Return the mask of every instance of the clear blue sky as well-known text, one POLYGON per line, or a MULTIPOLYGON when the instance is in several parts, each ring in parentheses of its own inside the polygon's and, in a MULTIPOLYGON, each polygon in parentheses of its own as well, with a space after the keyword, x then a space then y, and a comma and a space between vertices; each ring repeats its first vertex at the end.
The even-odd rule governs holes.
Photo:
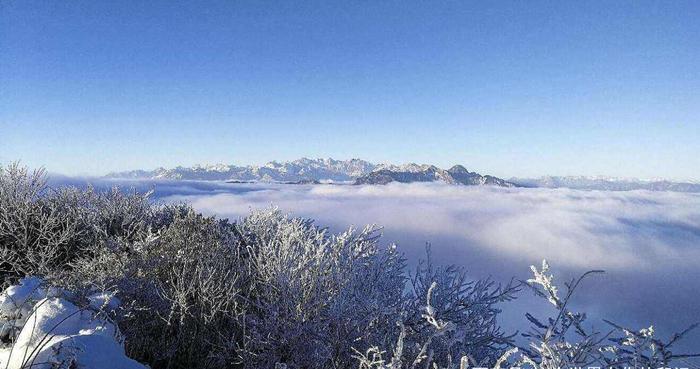
POLYGON ((427 162, 444 166, 461 163, 471 169, 507 177, 552 174, 606 175, 700 179, 700 1, 480 1, 317 1, 214 1, 0 1, 0 163, 20 159, 26 164, 68 174, 101 174, 114 170, 220 162, 243 164, 308 157, 360 158, 380 162, 427 162))

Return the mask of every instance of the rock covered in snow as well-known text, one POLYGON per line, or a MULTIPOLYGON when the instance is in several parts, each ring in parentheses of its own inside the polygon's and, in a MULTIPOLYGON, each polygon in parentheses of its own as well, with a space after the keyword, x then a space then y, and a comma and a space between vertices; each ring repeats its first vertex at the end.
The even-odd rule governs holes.
POLYGON ((0 323, 3 342, 11 342, 0 347, 0 366, 10 369, 31 368, 41 369, 56 368, 105 369, 145 369, 145 366, 127 357, 125 353, 118 328, 105 317, 104 311, 117 308, 118 301, 107 294, 97 294, 89 297, 90 303, 87 307, 79 307, 65 298, 66 294, 55 288, 43 288, 41 280, 34 278, 24 278, 19 284, 6 289, 0 298, 0 323))

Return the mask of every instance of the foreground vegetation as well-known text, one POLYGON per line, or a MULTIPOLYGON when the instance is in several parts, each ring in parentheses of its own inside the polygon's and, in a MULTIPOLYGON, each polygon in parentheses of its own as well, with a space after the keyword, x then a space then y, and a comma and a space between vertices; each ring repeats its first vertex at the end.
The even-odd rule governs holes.
MULTIPOLYGON (((488 280, 469 280, 461 268, 434 266, 429 257, 410 273, 403 258, 394 246, 380 248, 378 229, 373 227, 334 234, 307 219, 291 218, 273 209, 255 212, 236 222, 203 216, 184 204, 153 204, 146 194, 47 187, 43 171, 29 172, 16 164, 0 169, 0 272, 7 287, 28 276, 37 277, 45 291, 52 287, 59 293, 43 293, 41 301, 59 297, 115 326, 128 356, 156 368, 446 368, 520 365, 546 369, 586 366, 617 367, 668 367, 673 360, 690 356, 673 354, 671 350, 683 333, 663 342, 654 337, 652 328, 634 331, 611 324, 611 332, 590 332, 584 323, 585 315, 571 311, 568 302, 580 280, 569 283, 562 297, 545 265, 533 269, 533 280, 500 285, 488 280), (497 326, 498 304, 512 300, 521 288, 529 288, 554 306, 554 317, 539 320, 527 314, 532 330, 525 335, 531 342, 530 346, 517 348, 513 337, 497 326), (121 303, 113 309, 94 308, 94 296, 110 296, 121 303)), ((38 309, 29 308, 0 317, 4 324, 0 337, 5 348, 12 348, 38 309)), ((49 367, 71 367, 68 358, 49 367)))

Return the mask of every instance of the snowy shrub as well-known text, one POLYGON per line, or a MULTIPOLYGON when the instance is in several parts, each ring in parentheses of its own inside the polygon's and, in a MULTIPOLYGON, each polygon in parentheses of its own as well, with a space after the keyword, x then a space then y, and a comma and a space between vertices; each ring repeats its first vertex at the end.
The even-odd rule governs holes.
POLYGON ((5 168, 0 167, 0 270, 4 278, 30 275, 51 275, 58 272, 64 272, 77 258, 94 256, 100 247, 127 248, 136 242, 142 241, 172 221, 173 214, 182 211, 178 206, 155 206, 148 199, 148 194, 125 193, 115 188, 106 192, 97 192, 91 188, 84 190, 73 188, 52 189, 47 187, 45 171, 41 170, 30 172, 15 163, 5 168))
POLYGON ((129 344, 133 353, 141 347, 156 347, 164 353, 163 357, 154 356, 156 360, 167 359, 169 367, 226 366, 233 363, 236 356, 235 346, 230 345, 240 341, 239 321, 244 310, 242 306, 243 280, 247 273, 241 258, 238 240, 231 231, 232 224, 190 212, 184 215, 177 215, 167 229, 162 232, 159 237, 140 249, 127 270, 134 274, 123 283, 141 282, 139 293, 150 289, 157 293, 139 303, 144 307, 151 303, 151 312, 145 316, 157 315, 156 323, 143 319, 144 315, 137 315, 124 321, 128 336, 133 338, 129 344))
POLYGON ((130 355, 158 366, 171 367, 211 367, 217 362, 223 367, 235 361, 236 346, 229 346, 230 342, 237 342, 239 314, 242 263, 239 254, 240 248, 228 222, 205 217, 190 210, 185 213, 175 212, 167 228, 124 247, 103 247, 93 256, 76 260, 69 274, 59 282, 84 296, 99 291, 114 291, 123 302, 116 318, 126 338, 126 347, 130 355))
MULTIPOLYGON (((671 351, 675 343, 698 325, 693 326, 665 341, 655 338, 653 326, 636 331, 625 328, 605 320, 613 328, 605 333, 590 331, 584 323, 587 315, 570 311, 569 304, 574 292, 586 277, 603 271, 591 271, 565 284, 567 290, 562 294, 555 284, 553 275, 549 274, 549 265, 544 260, 541 268, 531 267, 533 278, 523 282, 537 295, 545 299, 555 308, 556 316, 548 318, 545 324, 527 312, 526 317, 532 325, 531 331, 522 335, 530 339, 529 347, 517 347, 512 342, 500 347, 500 357, 493 361, 488 359, 478 362, 473 354, 461 352, 462 356, 448 356, 448 361, 440 360, 435 347, 439 347, 438 341, 447 339, 458 331, 456 324, 438 313, 437 294, 441 278, 430 278, 434 281, 427 287, 425 306, 416 308, 421 312, 420 317, 428 329, 421 342, 407 340, 407 330, 404 324, 400 324, 401 332, 393 350, 383 349, 377 346, 371 347, 365 351, 357 351, 358 369, 387 369, 422 368, 445 369, 468 368, 520 368, 543 369, 588 368, 672 368, 676 360, 700 356, 700 354, 678 354, 671 351), (406 348, 415 346, 419 354, 412 354, 406 348)), ((443 278, 442 283, 450 285, 443 278)), ((494 342, 505 342, 498 339, 494 342)))
POLYGON ((250 298, 250 309, 245 319, 244 362, 254 367, 272 367, 278 362, 293 368, 313 368, 346 367, 351 360, 353 346, 389 338, 402 309, 405 278, 403 274, 404 260, 393 247, 381 251, 377 244, 377 229, 370 227, 360 231, 351 230, 335 235, 315 226, 309 220, 285 217, 277 209, 253 214, 242 221, 240 227, 254 272, 250 298))
MULTIPOLYGON (((401 322, 399 323, 400 331, 395 347, 390 359, 385 359, 386 351, 382 351, 379 347, 375 346, 369 348, 364 354, 356 350, 357 354, 355 357, 359 362, 359 369, 391 369, 414 368, 421 366, 428 368, 438 368, 437 364, 433 355, 434 351, 431 347, 434 340, 455 331, 455 327, 453 323, 440 320, 436 317, 434 308, 431 304, 433 293, 438 285, 434 281, 427 290, 426 299, 426 303, 423 314, 420 315, 425 321, 430 331, 425 337, 423 342, 413 342, 418 352, 414 355, 406 354, 405 350, 411 343, 406 341, 406 330, 405 325, 401 322)), ((467 364, 467 358, 465 355, 460 362, 462 364, 467 364)), ((454 368, 451 361, 447 363, 447 368, 454 368)))
MULTIPOLYGON (((550 369, 584 367, 621 368, 668 368, 674 360, 697 356, 688 354, 674 354, 671 350, 674 344, 697 325, 692 326, 683 332, 675 335, 667 342, 654 337, 653 326, 636 331, 625 328, 606 320, 612 329, 607 332, 592 331, 584 324, 587 314, 574 312, 570 308, 570 301, 576 289, 584 279, 601 271, 589 271, 578 278, 566 283, 564 293, 554 282, 554 276, 549 273, 549 264, 544 260, 541 267, 530 267, 534 277, 524 282, 535 294, 547 300, 555 309, 556 315, 545 320, 538 319, 529 314, 525 315, 532 325, 531 331, 523 335, 531 340, 530 347, 520 349, 522 352, 515 365, 537 369, 550 369)), ((510 351, 506 356, 510 356, 516 352, 510 351)))
POLYGON ((423 292, 421 278, 432 276, 436 277, 425 291, 424 306, 410 305, 420 311, 420 330, 411 336, 407 336, 407 324, 399 321, 400 332, 394 348, 390 354, 376 346, 371 347, 364 352, 356 351, 360 369, 379 369, 428 368, 441 369, 466 368, 470 366, 486 368, 490 367, 499 368, 504 359, 503 352, 511 343, 510 338, 503 335, 488 315, 495 314, 499 311, 488 305, 501 301, 510 300, 517 289, 511 285, 493 288, 490 282, 471 283, 464 281, 464 274, 456 268, 452 267, 436 270, 434 275, 429 259, 425 266, 419 266, 417 275, 414 279, 414 289, 423 292), (475 304, 484 303, 489 311, 479 318, 464 311, 469 305, 467 301, 475 304), (437 280, 444 282, 443 297, 436 297, 439 286, 437 280), (450 315, 455 321, 444 320, 450 315), (485 322, 472 321, 484 318, 485 322))
POLYGON ((44 172, 40 170, 31 173, 15 163, 6 168, 0 167, 0 243, 2 247, 0 251, 0 272, 4 278, 36 274, 48 274, 60 265, 69 261, 72 256, 82 253, 84 250, 80 249, 80 243, 75 241, 83 237, 77 221, 74 217, 65 217, 60 208, 43 196, 47 192, 44 172))
MULTIPOLYGON (((442 367, 447 367, 465 355, 473 366, 490 366, 499 358, 503 351, 512 345, 512 335, 505 334, 498 325, 496 320, 500 311, 497 304, 513 300, 518 289, 517 285, 512 282, 504 286, 487 279, 483 280, 471 280, 467 278, 464 270, 454 265, 446 266, 436 266, 432 264, 430 248, 427 248, 427 260, 420 262, 411 281, 412 299, 406 310, 411 314, 404 324, 406 329, 406 340, 410 342, 423 342, 432 337, 437 326, 435 321, 449 322, 450 328, 440 335, 431 339, 431 343, 424 354, 428 356, 432 362, 442 367), (434 318, 426 319, 425 306, 430 306, 429 316, 434 318)), ((418 357, 418 353, 410 348, 418 346, 414 344, 407 347, 404 351, 418 357)))

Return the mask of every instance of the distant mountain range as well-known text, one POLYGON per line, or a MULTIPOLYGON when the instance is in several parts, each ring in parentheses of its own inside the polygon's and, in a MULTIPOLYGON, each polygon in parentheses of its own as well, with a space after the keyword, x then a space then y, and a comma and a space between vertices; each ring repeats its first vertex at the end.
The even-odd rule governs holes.
POLYGON ((535 178, 513 178, 506 180, 497 177, 471 172, 461 165, 456 165, 447 170, 431 165, 407 164, 403 165, 375 164, 359 159, 342 160, 301 158, 297 160, 285 162, 272 161, 260 166, 213 165, 188 167, 178 167, 170 169, 160 168, 151 171, 137 170, 107 174, 107 178, 193 180, 243 182, 305 183, 339 182, 357 184, 387 184, 393 182, 407 183, 416 182, 439 182, 457 185, 487 185, 509 187, 569 188, 573 189, 618 191, 639 190, 686 192, 700 192, 700 183, 659 180, 619 179, 618 178, 571 176, 562 177, 550 176, 535 178))
POLYGON ((261 166, 239 166, 222 164, 190 167, 178 167, 170 169, 160 168, 150 171, 138 170, 107 174, 108 178, 159 179, 190 180, 227 181, 291 182, 306 181, 323 181, 346 182, 370 173, 377 166, 366 161, 358 159, 343 160, 325 159, 314 159, 303 158, 288 162, 271 161, 261 166))
POLYGON ((665 180, 646 180, 622 178, 596 177, 574 176, 545 176, 538 178, 511 178, 509 181, 519 186, 526 187, 559 188, 566 188, 588 190, 624 191, 637 190, 661 191, 684 192, 700 192, 700 183, 686 182, 677 182, 665 180))
POLYGON ((407 164, 403 165, 375 164, 359 159, 342 160, 301 158, 290 162, 281 162, 273 161, 261 166, 212 165, 188 167, 178 167, 170 169, 160 168, 151 171, 137 170, 107 174, 108 178, 194 180, 245 182, 313 183, 318 182, 342 182, 358 184, 386 184, 392 182, 408 183, 413 182, 442 182, 450 184, 475 185, 488 185, 514 187, 512 183, 496 177, 470 172, 460 164, 446 170, 430 165, 407 164))

